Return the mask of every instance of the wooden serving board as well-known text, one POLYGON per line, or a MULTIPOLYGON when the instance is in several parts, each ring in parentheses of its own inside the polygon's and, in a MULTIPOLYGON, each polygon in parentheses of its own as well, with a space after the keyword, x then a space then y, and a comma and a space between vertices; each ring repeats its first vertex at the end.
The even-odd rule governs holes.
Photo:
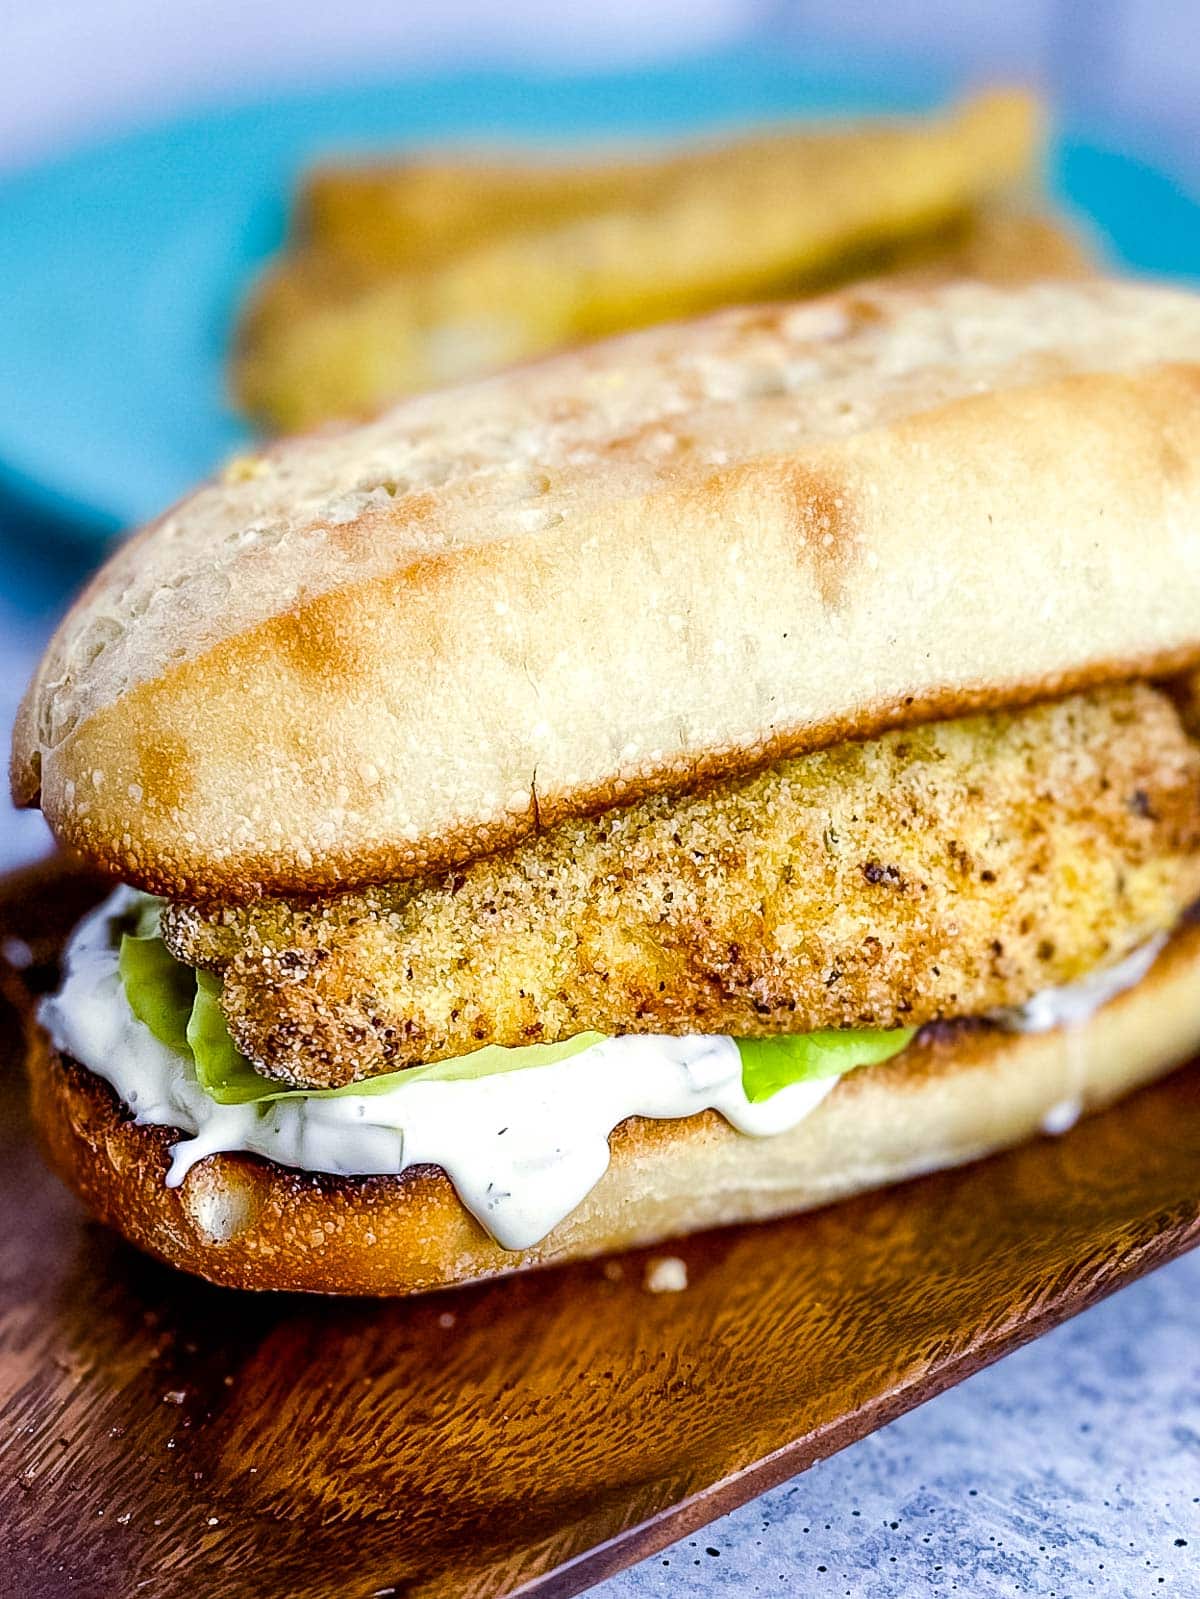
MULTIPOLYGON (((1200 1063, 1058 1139, 790 1221, 705 1235, 677 1246, 690 1275, 685 1293, 650 1295, 643 1286, 645 1255, 572 1267, 406 1302, 327 1301, 221 1292, 146 1260, 86 1220, 29 1147, 12 1017, 6 1020, 0 1078, 0 1587, 15 1599, 189 1596, 288 1599, 573 1594, 861 1436, 1200 1240, 1200 1063)), ((62 870, 10 881, 0 896, 0 934, 25 938, 44 982, 58 938, 96 891, 90 882, 62 870)))

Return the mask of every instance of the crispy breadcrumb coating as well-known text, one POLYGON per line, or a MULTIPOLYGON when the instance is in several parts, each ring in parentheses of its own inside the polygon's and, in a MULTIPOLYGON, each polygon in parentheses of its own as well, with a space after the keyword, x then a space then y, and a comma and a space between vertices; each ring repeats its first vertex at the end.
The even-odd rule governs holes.
POLYGON ((1016 712, 936 723, 818 752, 687 796, 664 796, 553 827, 528 844, 434 879, 393 884, 303 904, 274 899, 215 911, 172 905, 164 915, 164 935, 180 958, 224 974, 223 1006, 237 1044, 266 1073, 297 1086, 333 1086, 496 1043, 508 1046, 567 1038, 581 1031, 759 1035, 834 1027, 886 1028, 976 1014, 1073 980, 1173 924, 1200 892, 1200 757, 1168 696, 1144 684, 1127 684, 1016 712))

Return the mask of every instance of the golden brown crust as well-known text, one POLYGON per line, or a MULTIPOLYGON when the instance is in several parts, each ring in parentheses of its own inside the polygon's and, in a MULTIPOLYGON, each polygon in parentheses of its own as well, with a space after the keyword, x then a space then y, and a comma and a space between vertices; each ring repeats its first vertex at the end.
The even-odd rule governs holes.
POLYGON ((527 837, 537 826, 901 724, 1053 695, 1090 682, 1184 668, 1200 657, 1200 302, 1185 295, 1120 284, 1042 285, 1010 293, 962 284, 924 291, 861 291, 795 307, 762 307, 614 341, 484 383, 415 399, 367 428, 295 442, 198 495, 118 553, 59 629, 23 706, 14 743, 14 791, 41 803, 54 830, 108 871, 175 897, 225 901, 407 878, 527 837))
POLYGON ((1188 1058, 1200 1044, 1200 926, 1182 928, 1146 978, 1075 1031, 1016 1036, 963 1027, 935 1030, 890 1063, 853 1072, 792 1132, 763 1140, 740 1136, 712 1112, 677 1122, 628 1121, 612 1135, 612 1166, 591 1194, 540 1246, 517 1254, 503 1250, 470 1218, 440 1171, 421 1167, 398 1178, 337 1178, 295 1173, 249 1156, 208 1156, 177 1190, 164 1187, 171 1132, 132 1124, 101 1079, 56 1056, 39 1028, 32 1035, 29 1061, 35 1120, 58 1173, 99 1217, 160 1258, 221 1284, 247 1288, 362 1294, 403 1294, 656 1242, 698 1230, 803 1210, 916 1174, 976 1158, 1034 1135, 1050 1112, 1065 1105, 1101 1107, 1188 1058))
POLYGON ((238 1046, 267 1073, 298 1086, 333 1086, 495 1043, 510 1046, 568 1038, 582 1031, 757 1034, 836 1027, 890 1028, 1013 1005, 1120 956, 1175 921, 1200 892, 1200 751, 1185 735, 1170 699, 1142 683, 1097 691, 1023 712, 929 725, 803 757, 686 798, 655 798, 593 820, 567 820, 518 849, 472 863, 447 877, 305 902, 267 901, 209 912, 177 905, 164 913, 164 936, 179 958, 223 974, 223 1007, 238 1046))

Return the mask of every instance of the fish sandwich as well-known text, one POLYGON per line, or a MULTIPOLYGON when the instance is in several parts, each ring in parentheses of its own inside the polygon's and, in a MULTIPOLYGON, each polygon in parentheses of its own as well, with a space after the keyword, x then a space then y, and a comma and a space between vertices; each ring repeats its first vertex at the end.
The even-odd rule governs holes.
POLYGON ((29 1057, 36 1122, 54 1165, 96 1213, 154 1254, 226 1285, 402 1294, 781 1214, 976 1157, 1070 1122, 1190 1057, 1200 1034, 1200 745, 1191 671, 1200 663, 1200 300, 1173 290, 1091 283, 862 289, 655 329, 405 402, 369 424, 294 440, 240 461, 116 552, 60 626, 24 702, 13 747, 14 792, 117 885, 69 941, 60 990, 43 1002, 29 1057))

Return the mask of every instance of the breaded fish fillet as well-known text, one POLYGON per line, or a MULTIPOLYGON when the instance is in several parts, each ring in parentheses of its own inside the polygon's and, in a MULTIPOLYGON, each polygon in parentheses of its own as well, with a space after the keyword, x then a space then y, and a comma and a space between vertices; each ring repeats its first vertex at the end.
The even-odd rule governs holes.
POLYGON ((308 245, 372 272, 396 271, 442 264, 482 241, 614 212, 656 216, 687 198, 712 225, 692 237, 707 245, 721 218, 752 233, 733 247, 754 248, 764 200, 799 217, 790 236, 819 249, 831 230, 838 246, 845 219, 866 213, 885 227, 899 215, 902 233, 910 231, 912 196, 933 187, 932 211, 943 215, 973 201, 1033 175, 1044 130, 1044 110, 1029 90, 995 87, 939 112, 913 118, 784 124, 729 133, 716 131, 663 149, 561 149, 559 153, 407 152, 397 160, 335 161, 314 167, 302 180, 293 226, 308 245), (848 196, 838 190, 842 181, 856 185, 848 196))
POLYGON ((435 879, 387 885, 303 905, 275 899, 216 911, 173 905, 163 915, 164 936, 180 958, 224 974, 223 1007, 237 1044, 266 1073, 299 1086, 332 1086, 497 1043, 508 1046, 567 1038, 581 1031, 762 1034, 833 1027, 884 1028, 979 1013, 1074 979, 1172 924, 1200 892, 1200 756, 1167 695, 1140 683, 1075 696, 1028 710, 932 724, 818 752, 686 797, 655 797, 627 809, 556 825, 528 844, 435 879))
MULTIPOLYGON (((244 407, 275 430, 294 430, 330 417, 366 414, 404 393, 457 380, 573 343, 738 301, 806 292, 905 265, 909 247, 920 263, 941 252, 951 263, 971 216, 1032 173, 1041 134, 1040 108, 1022 91, 994 91, 936 117, 847 127, 783 128, 638 162, 515 166, 457 161, 317 174, 299 208, 298 236, 257 285, 239 327, 233 384, 244 407)), ((1045 276, 1072 250, 1035 222, 1026 255, 1042 257, 1045 276)), ((1033 277, 1001 243, 999 281, 1033 277)), ((988 228, 966 251, 984 272, 993 255, 988 228)))

